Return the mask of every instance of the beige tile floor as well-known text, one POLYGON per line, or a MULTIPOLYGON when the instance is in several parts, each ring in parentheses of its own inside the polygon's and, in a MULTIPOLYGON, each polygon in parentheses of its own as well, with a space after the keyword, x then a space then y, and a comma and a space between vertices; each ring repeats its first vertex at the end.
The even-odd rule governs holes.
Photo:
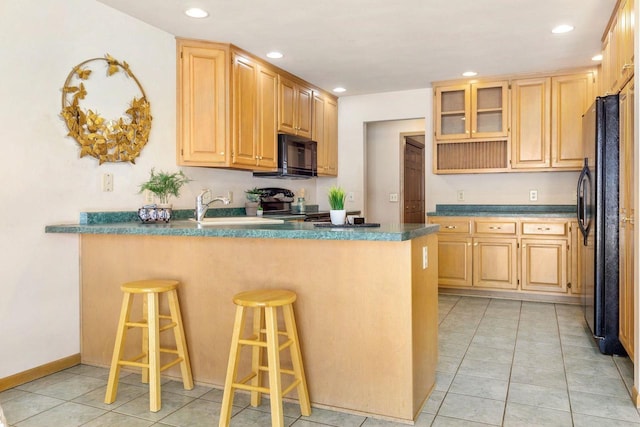
MULTIPOLYGON (((628 358, 601 356, 591 341, 579 308, 575 306, 441 295, 439 299, 440 349, 436 388, 416 422, 417 426, 640 426, 640 416, 629 397, 633 367, 628 358)), ((117 401, 110 405, 102 404, 108 371, 102 368, 80 365, 0 393, 0 402, 10 425, 16 427, 133 426, 217 426, 222 390, 199 386, 190 391, 183 390, 180 382, 167 380, 162 385, 162 410, 157 413, 148 412, 148 392, 139 382, 139 375, 127 374, 121 380, 117 401)), ((404 425, 315 408, 310 417, 301 417, 298 405, 286 403, 285 407, 286 425, 298 427, 387 427, 404 425)), ((240 395, 234 400, 236 405, 231 426, 270 426, 268 398, 260 408, 251 408, 245 395, 240 395)))

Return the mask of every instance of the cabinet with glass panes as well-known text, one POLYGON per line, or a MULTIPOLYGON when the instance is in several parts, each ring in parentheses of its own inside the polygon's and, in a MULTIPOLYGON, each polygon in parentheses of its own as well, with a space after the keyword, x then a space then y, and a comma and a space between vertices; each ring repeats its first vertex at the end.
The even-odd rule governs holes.
POLYGON ((499 138, 507 136, 508 128, 508 91, 508 81, 497 81, 495 82, 480 82, 459 84, 450 86, 435 86, 435 110, 436 122, 435 137, 437 141, 448 140, 458 140, 499 138))

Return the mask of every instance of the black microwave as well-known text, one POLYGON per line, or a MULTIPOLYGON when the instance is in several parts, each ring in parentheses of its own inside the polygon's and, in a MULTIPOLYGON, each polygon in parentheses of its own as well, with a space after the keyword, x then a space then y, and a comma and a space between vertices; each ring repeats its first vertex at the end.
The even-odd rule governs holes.
POLYGON ((256 171, 252 174, 257 177, 285 178, 294 179, 307 179, 317 176, 317 142, 305 137, 282 134, 278 134, 278 167, 276 171, 256 171))

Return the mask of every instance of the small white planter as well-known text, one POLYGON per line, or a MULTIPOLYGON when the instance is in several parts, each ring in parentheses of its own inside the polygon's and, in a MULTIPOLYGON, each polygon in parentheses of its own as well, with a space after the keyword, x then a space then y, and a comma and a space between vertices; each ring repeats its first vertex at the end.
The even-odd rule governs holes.
POLYGON ((342 225, 345 223, 346 215, 346 210, 330 210, 330 213, 331 223, 335 225, 342 225))

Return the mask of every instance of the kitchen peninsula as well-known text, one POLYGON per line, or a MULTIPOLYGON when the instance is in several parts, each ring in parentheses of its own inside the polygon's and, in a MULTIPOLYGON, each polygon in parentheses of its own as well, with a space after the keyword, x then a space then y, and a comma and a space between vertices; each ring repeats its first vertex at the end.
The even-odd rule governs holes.
MULTIPOLYGON (((81 246, 81 357, 83 363, 107 367, 110 363, 122 295, 119 288, 121 283, 144 278, 166 278, 180 280, 179 294, 195 382, 221 387, 224 383, 235 308, 231 298, 239 291, 263 288, 286 288, 298 293, 295 309, 312 405, 412 423, 434 387, 437 358, 437 225, 407 224, 385 224, 376 228, 320 228, 305 222, 286 222, 282 224, 203 227, 192 221, 185 220, 162 224, 145 225, 138 222, 91 223, 47 226, 47 233, 79 233, 81 246)), ((168 375, 178 376, 176 371, 168 370, 168 375)))

